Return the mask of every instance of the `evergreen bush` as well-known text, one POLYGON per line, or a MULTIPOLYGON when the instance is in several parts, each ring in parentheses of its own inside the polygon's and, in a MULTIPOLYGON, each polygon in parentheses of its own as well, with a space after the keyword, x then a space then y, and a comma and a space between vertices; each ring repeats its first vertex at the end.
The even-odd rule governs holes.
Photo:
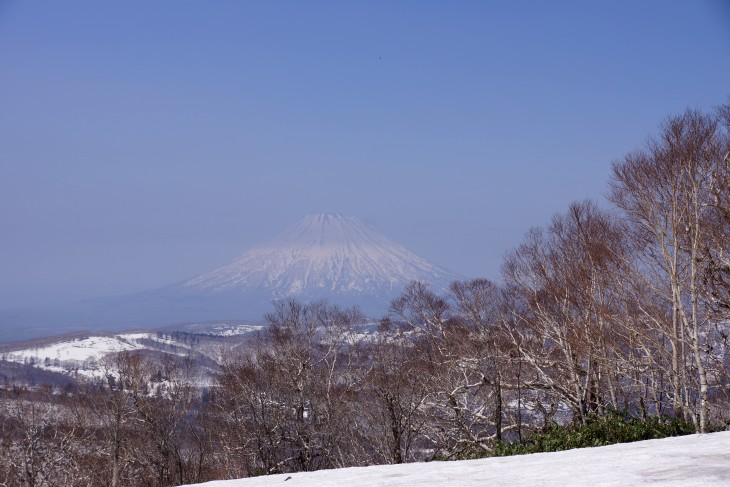
POLYGON ((586 424, 571 424, 563 426, 553 422, 542 431, 536 432, 531 435, 523 442, 504 442, 497 444, 491 456, 504 456, 544 452, 562 451, 577 448, 603 446, 607 445, 690 434, 696 432, 693 425, 677 418, 662 416, 654 416, 643 419, 633 417, 625 413, 610 410, 607 414, 601 416, 595 415, 591 416, 586 424))

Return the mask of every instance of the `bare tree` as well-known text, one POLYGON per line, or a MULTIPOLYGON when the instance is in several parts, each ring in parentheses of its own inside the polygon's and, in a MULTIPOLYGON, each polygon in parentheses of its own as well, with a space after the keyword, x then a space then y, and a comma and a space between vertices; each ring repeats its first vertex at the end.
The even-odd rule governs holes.
POLYGON ((503 323, 501 290, 493 283, 486 279, 475 279, 467 282, 457 281, 453 282, 450 288, 456 311, 469 332, 470 338, 469 342, 475 345, 471 347, 473 364, 478 364, 478 369, 482 371, 482 382, 493 387, 492 395, 494 404, 494 439, 498 442, 502 441, 503 423, 503 377, 506 372, 508 361, 504 348, 505 342, 502 337, 500 324, 503 323))
POLYGON ((410 339, 403 329, 393 325, 389 319, 385 318, 380 323, 378 334, 372 344, 367 347, 369 358, 367 362, 368 371, 364 385, 363 397, 366 402, 360 412, 365 415, 365 434, 376 450, 373 458, 376 462, 392 463, 396 464, 416 460, 414 447, 422 438, 425 424, 428 419, 423 412, 424 405, 432 391, 430 376, 423 371, 429 368, 423 361, 423 356, 408 343, 410 339))
POLYGON ((269 326, 252 349, 243 355, 230 358, 223 367, 220 383, 222 413, 233 431, 225 440, 229 453, 239 457, 239 461, 229 460, 229 469, 246 469, 249 474, 334 468, 358 463, 357 433, 354 429, 358 420, 353 415, 358 398, 357 393, 362 373, 358 366, 353 326, 362 320, 358 309, 343 309, 323 303, 303 304, 294 300, 276 302, 274 311, 266 316, 269 326))
POLYGON ((151 361, 139 358, 131 363, 126 377, 139 429, 139 436, 132 453, 136 463, 144 466, 151 473, 156 485, 177 485, 196 480, 205 451, 199 448, 204 445, 190 445, 187 435, 189 426, 188 419, 195 401, 198 396, 192 372, 192 363, 188 360, 178 362, 168 355, 164 355, 159 360, 151 361), (187 459, 187 454, 193 446, 198 446, 197 455, 187 459), (197 460, 196 464, 191 465, 188 460, 197 460))
POLYGON ((614 358, 611 331, 614 327, 611 307, 614 290, 610 277, 621 263, 622 233, 610 215, 598 209, 592 202, 573 203, 566 214, 555 216, 547 230, 533 229, 525 236, 525 242, 506 258, 503 270, 508 292, 518 301, 513 302, 514 326, 507 330, 533 376, 525 385, 530 388, 549 391, 559 400, 570 404, 575 418, 585 423, 589 413, 602 410, 607 405, 615 408, 618 402, 616 394, 617 378, 612 362, 614 358))
POLYGON ((88 471, 83 468, 84 445, 90 438, 89 430, 82 422, 72 404, 62 404, 53 400, 53 390, 49 387, 43 387, 37 391, 16 388, 10 397, 4 398, 0 423, 0 485, 33 487, 82 486, 93 485, 88 471))
POLYGON ((707 306, 713 302, 721 303, 721 290, 723 286, 723 249, 727 247, 722 224, 718 225, 727 211, 727 138, 721 133, 717 118, 688 109, 684 114, 670 118, 662 125, 660 135, 648 142, 646 148, 628 155, 624 160, 614 164, 610 199, 623 210, 632 229, 632 234, 642 249, 640 269, 647 271, 646 284, 671 305, 671 323, 666 329, 672 348, 672 390, 675 414, 681 414, 695 421, 699 432, 706 432, 709 415, 709 383, 707 367, 711 360, 712 322, 707 306))
POLYGON ((414 334, 406 345, 411 348, 410 354, 420 355, 422 381, 430 388, 419 410, 428 418, 419 430, 430 443, 431 457, 446 458, 461 457, 488 453, 504 432, 501 375, 499 368, 501 364, 496 349, 498 343, 496 318, 498 309, 497 290, 488 280, 475 280, 452 285, 452 303, 430 291, 424 283, 414 282, 407 286, 400 297, 391 303, 391 317, 409 325, 414 334))
POLYGON ((101 377, 88 383, 85 390, 86 406, 91 414, 91 420, 97 426, 101 442, 99 450, 104 460, 102 464, 106 467, 94 473, 100 476, 99 480, 115 487, 131 481, 128 469, 132 460, 130 450, 133 439, 133 426, 136 420, 136 413, 133 403, 132 391, 128 387, 131 382, 129 376, 134 373, 138 366, 139 357, 128 352, 123 352, 109 357, 103 361, 101 377))

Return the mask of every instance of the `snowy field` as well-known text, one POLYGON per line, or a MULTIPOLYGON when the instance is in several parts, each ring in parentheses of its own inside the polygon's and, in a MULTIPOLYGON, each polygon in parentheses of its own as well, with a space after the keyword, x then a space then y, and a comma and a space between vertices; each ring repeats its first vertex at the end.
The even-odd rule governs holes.
POLYGON ((53 372, 67 373, 73 370, 84 376, 92 377, 103 373, 100 367, 100 361, 110 353, 135 350, 140 350, 144 348, 138 341, 145 338, 152 339, 153 334, 140 334, 115 335, 113 336, 91 336, 61 341, 53 344, 5 353, 0 356, 4 360, 13 362, 30 364, 53 372))
POLYGON ((457 486, 559 487, 567 486, 616 487, 638 486, 725 487, 730 486, 730 431, 705 435, 695 435, 560 452, 456 462, 439 462, 386 466, 363 467, 305 473, 284 474, 229 481, 217 481, 195 485, 210 487, 254 487, 258 486, 315 487, 343 486, 352 487, 398 486, 449 487, 457 486))
POLYGON ((187 349, 180 343, 163 336, 148 332, 149 333, 129 333, 110 336, 101 336, 93 335, 65 340, 41 346, 7 352, 0 355, 0 359, 18 363, 25 363, 50 371, 62 373, 72 373, 86 377, 95 377, 104 376, 108 370, 102 366, 103 358, 110 354, 120 352, 150 349, 150 344, 155 344, 162 349, 173 346, 179 348, 178 355, 187 353, 187 349))

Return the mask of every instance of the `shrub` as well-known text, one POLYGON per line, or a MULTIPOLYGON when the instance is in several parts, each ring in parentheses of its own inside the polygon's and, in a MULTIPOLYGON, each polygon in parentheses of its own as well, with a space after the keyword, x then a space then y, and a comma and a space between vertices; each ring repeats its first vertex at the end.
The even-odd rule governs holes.
POLYGON ((691 424, 676 418, 666 417, 651 417, 644 419, 636 418, 624 413, 611 411, 604 416, 592 416, 586 425, 574 424, 563 426, 553 422, 544 430, 531 435, 523 442, 503 442, 497 445, 492 453, 493 456, 502 456, 567 450, 577 448, 603 446, 613 444, 684 435, 694 433, 695 429, 691 424))

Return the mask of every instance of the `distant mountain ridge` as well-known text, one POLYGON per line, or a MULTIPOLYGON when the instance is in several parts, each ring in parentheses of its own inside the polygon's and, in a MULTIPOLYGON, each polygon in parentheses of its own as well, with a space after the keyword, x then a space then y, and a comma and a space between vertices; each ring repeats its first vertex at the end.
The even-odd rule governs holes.
POLYGON ((175 284, 130 295, 93 299, 64 306, 0 311, 0 340, 30 338, 77 330, 114 331, 138 327, 156 327, 179 323, 218 320, 237 320, 260 321, 264 314, 272 310, 272 301, 290 297, 306 302, 322 299, 344 306, 359 305, 365 314, 377 319, 387 312, 389 304, 411 280, 427 281, 436 292, 444 291, 452 281, 461 278, 456 274, 428 262, 354 217, 325 213, 309 214, 273 239, 248 250, 227 264, 175 284))

